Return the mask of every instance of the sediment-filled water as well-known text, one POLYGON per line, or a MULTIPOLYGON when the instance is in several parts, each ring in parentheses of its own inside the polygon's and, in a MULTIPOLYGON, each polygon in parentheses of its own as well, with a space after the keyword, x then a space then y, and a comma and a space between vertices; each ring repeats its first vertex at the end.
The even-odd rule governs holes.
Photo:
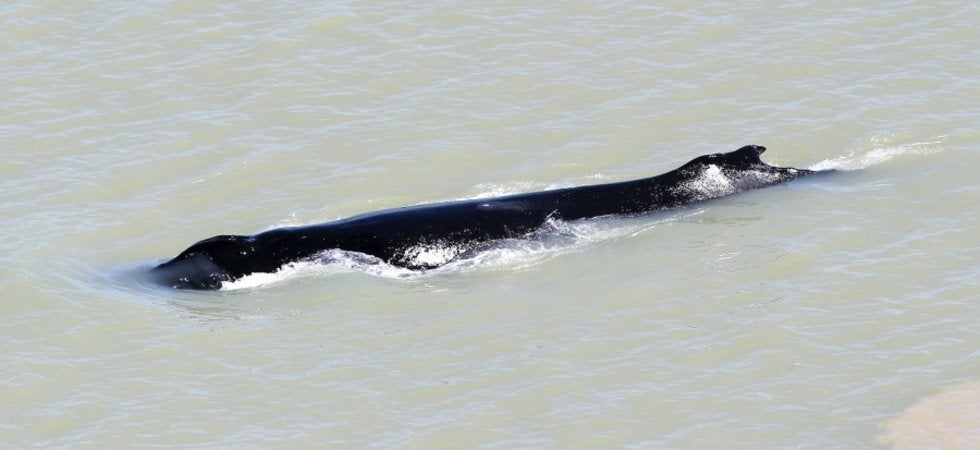
POLYGON ((17 2, 0 7, 0 258, 0 442, 18 448, 162 447, 167 448, 852 448, 979 444, 975 409, 980 368, 980 209, 980 102, 980 10, 971 2, 914 2, 713 4, 454 2, 17 2), (331 264, 300 264, 276 274, 252 276, 217 292, 178 291, 146 283, 141 273, 203 238, 328 221, 385 208, 641 178, 672 170, 698 155, 733 150, 745 144, 765 144, 767 163, 839 172, 646 216, 560 223, 544 238, 510 242, 425 274, 340 256, 331 264))

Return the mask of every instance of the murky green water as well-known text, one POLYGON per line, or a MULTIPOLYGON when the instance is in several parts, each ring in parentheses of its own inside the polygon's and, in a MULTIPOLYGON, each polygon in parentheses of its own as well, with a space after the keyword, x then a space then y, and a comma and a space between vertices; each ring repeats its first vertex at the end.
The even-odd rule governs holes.
MULTIPOLYGON (((657 6, 638 1, 532 5, 515 2, 232 2, 221 5, 162 2, 17 2, 0 8, 0 260, 6 269, 0 280, 0 440, 14 447, 108 447, 573 448, 861 448, 882 444, 888 421, 944 387, 980 378, 978 190, 980 99, 978 9, 971 2, 657 6), (646 218, 578 223, 569 237, 508 247, 465 266, 421 276, 331 267, 308 267, 217 293, 179 292, 140 284, 134 274, 208 236, 325 221, 388 207, 644 177, 668 171, 696 156, 751 143, 766 145, 771 164, 850 169, 646 218)), ((976 426, 936 431, 976 444, 976 426)))

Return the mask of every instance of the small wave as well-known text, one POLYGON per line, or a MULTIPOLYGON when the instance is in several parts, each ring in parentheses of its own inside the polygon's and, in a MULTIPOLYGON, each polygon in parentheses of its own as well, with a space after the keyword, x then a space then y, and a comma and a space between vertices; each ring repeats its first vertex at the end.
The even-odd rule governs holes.
POLYGON ((907 409, 899 416, 888 423, 885 434, 877 439, 878 443, 894 449, 924 449, 928 448, 973 449, 980 448, 980 391, 980 381, 971 381, 952 386, 935 395, 926 397, 907 409))
POLYGON ((525 182, 514 182, 506 184, 479 184, 476 186, 477 194, 470 196, 458 200, 465 200, 489 198, 522 193, 544 189, 547 187, 539 183, 525 182))
POLYGON ((936 153, 942 150, 940 140, 897 145, 892 145, 889 138, 876 138, 871 140, 871 148, 858 152, 852 152, 848 155, 822 161, 810 166, 809 170, 859 170, 883 163, 903 155, 927 155, 936 153))
MULTIPOLYGON (((477 192, 470 196, 457 199, 458 200, 467 200, 489 198, 532 192, 553 190, 577 186, 583 184, 575 182, 572 180, 565 180, 549 184, 534 182, 513 182, 501 184, 491 183, 482 183, 475 186, 477 192)), ((580 177, 581 179, 596 182, 606 181, 610 178, 601 174, 594 174, 588 176, 580 177)))
POLYGON ((237 280, 230 282, 223 282, 221 286, 221 291, 245 290, 268 286, 284 280, 316 272, 315 264, 310 262, 299 262, 284 266, 274 273, 254 273, 237 280))
POLYGON ((397 279, 406 279, 420 277, 426 273, 388 264, 376 257, 362 253, 346 251, 338 249, 332 249, 324 252, 313 259, 291 263, 284 266, 274 273, 254 273, 232 282, 224 282, 220 290, 227 291, 254 289, 268 286, 290 279, 312 276, 328 276, 333 274, 359 272, 384 278, 397 279))

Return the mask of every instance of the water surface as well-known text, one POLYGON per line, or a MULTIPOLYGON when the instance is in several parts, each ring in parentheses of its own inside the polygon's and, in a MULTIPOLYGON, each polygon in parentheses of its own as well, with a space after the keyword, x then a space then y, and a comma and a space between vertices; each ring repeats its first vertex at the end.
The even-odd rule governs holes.
MULTIPOLYGON (((511 2, 224 2, 17 2, 0 7, 0 218, 1 297, 0 440, 14 447, 405 447, 856 448, 897 444, 895 418, 926 397, 980 380, 978 190, 980 99, 978 9, 972 2, 653 5, 637 1, 533 5, 511 2), (669 171, 700 154, 731 150, 751 142, 769 147, 764 159, 773 164, 848 170, 644 218, 577 223, 556 239, 505 246, 474 261, 422 276, 339 265, 300 268, 217 293, 178 292, 141 283, 134 274, 206 237, 327 221, 382 208, 638 178, 669 171)), ((952 427, 943 432, 976 444, 975 427, 952 427)))

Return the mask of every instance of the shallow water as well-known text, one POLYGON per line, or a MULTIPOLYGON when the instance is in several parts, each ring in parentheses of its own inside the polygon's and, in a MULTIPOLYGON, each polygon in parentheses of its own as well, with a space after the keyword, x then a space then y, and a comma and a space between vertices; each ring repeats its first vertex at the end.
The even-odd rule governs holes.
MULTIPOLYGON (((980 375, 978 190, 980 99, 978 8, 972 2, 663 6, 632 2, 555 5, 462 1, 409 6, 401 2, 228 2, 221 6, 184 2, 17 2, 0 8, 0 216, 3 299, 0 303, 0 441, 15 447, 285 447, 411 447, 856 448, 899 444, 895 418, 948 386, 974 386, 980 375), (422 275, 360 265, 303 266, 215 293, 173 291, 142 283, 137 273, 206 237, 326 221, 389 207, 639 178, 668 171, 701 154, 726 151, 751 143, 766 145, 770 164, 847 170, 642 218, 585 221, 541 241, 510 243, 475 259, 422 275)), ((952 428, 931 433, 975 440, 976 433, 952 428)))

